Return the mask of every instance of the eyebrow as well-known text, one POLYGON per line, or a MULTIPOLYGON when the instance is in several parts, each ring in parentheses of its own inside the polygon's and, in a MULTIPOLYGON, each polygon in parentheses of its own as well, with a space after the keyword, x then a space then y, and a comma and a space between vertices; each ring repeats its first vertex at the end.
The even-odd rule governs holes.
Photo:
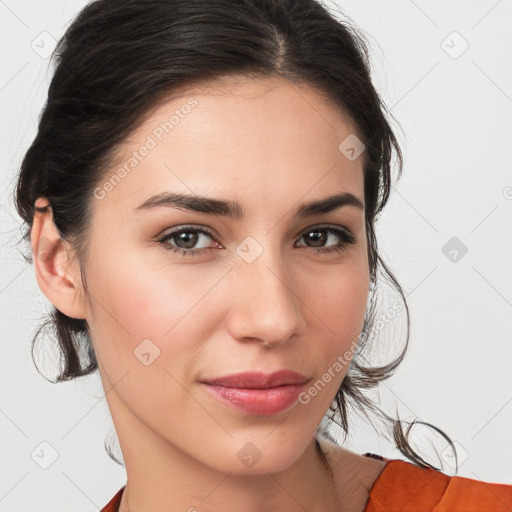
MULTIPOLYGON (((165 192, 151 197, 134 209, 135 211, 146 210, 162 206, 180 209, 184 209, 196 212, 239 219, 244 217, 244 210, 241 204, 235 201, 217 199, 180 193, 171 193, 165 192)), ((294 216, 296 218, 303 218, 319 214, 324 214, 345 206, 352 206, 364 210, 364 205, 361 200, 349 192, 344 192, 336 195, 306 203, 301 203, 297 209, 294 216)))

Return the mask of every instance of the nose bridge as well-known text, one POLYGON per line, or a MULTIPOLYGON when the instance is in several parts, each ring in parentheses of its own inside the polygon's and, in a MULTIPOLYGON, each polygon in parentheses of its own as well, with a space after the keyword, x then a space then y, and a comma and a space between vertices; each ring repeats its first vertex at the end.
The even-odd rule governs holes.
POLYGON ((299 326, 299 301, 293 286, 291 276, 282 257, 280 245, 271 245, 272 234, 265 237, 261 236, 257 240, 250 236, 243 240, 235 250, 239 257, 235 266, 235 273, 234 278, 236 289, 231 321, 232 334, 237 338, 256 338, 269 345, 276 345, 284 343, 296 332, 299 326))

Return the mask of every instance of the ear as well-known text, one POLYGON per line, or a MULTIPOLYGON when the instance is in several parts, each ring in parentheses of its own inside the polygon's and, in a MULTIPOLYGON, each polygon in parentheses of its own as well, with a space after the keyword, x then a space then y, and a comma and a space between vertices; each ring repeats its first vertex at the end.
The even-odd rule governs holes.
POLYGON ((41 290, 51 303, 60 311, 71 318, 84 319, 86 311, 79 264, 69 244, 62 240, 54 223, 52 210, 48 200, 40 197, 35 202, 35 210, 31 233, 31 239, 32 253, 37 282, 41 290))

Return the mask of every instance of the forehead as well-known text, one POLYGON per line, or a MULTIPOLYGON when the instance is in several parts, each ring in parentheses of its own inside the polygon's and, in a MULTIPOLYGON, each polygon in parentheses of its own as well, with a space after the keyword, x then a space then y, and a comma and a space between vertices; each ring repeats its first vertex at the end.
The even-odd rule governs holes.
POLYGON ((123 169, 123 177, 108 194, 108 198, 122 204, 124 200, 132 203, 144 193, 155 193, 167 190, 204 195, 240 195, 250 192, 250 198, 276 200, 285 195, 303 197, 310 191, 316 197, 336 191, 349 191, 361 197, 363 182, 363 156, 354 160, 347 159, 340 149, 340 144, 348 137, 358 133, 354 122, 321 93, 305 84, 292 83, 280 78, 252 78, 241 76, 181 88, 162 98, 146 115, 138 126, 117 149, 114 161, 103 182, 123 169))

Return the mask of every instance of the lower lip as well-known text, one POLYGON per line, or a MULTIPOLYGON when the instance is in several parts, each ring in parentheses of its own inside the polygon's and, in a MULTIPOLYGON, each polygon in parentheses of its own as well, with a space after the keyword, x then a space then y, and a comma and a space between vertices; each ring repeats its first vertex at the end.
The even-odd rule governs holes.
POLYGON ((203 383, 205 390, 220 401, 247 413, 264 416, 274 415, 284 411, 290 407, 297 401, 304 384, 283 385, 278 387, 263 389, 231 388, 203 383))

